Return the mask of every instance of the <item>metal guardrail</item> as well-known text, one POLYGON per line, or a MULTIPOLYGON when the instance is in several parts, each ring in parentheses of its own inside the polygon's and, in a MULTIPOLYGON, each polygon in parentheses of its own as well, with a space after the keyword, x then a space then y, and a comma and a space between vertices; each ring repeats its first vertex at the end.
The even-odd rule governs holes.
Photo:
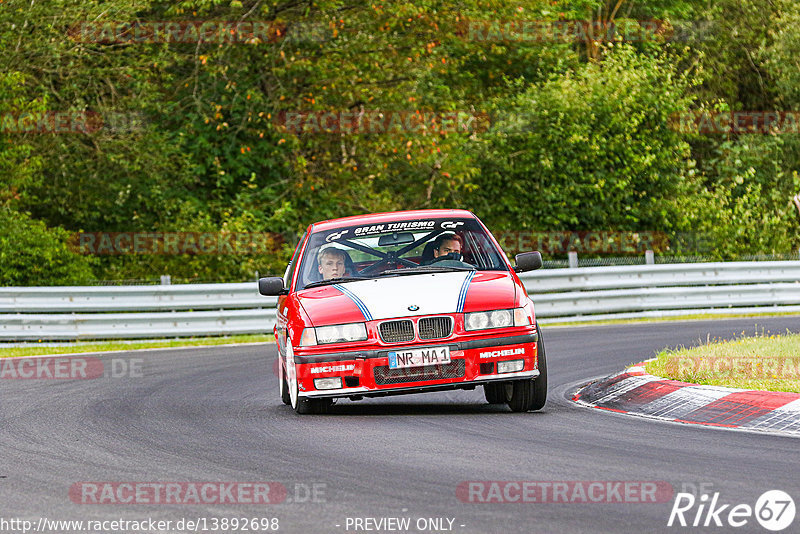
MULTIPOLYGON (((259 296, 256 283, 105 287, 22 287, 0 288, 0 340, 7 341, 145 338, 269 333, 274 325, 277 299, 259 296)), ((582 321, 708 313, 754 313, 772 311, 800 312, 800 261, 782 261, 620 266, 542 270, 523 274, 521 278, 534 301, 537 316, 543 324, 556 321, 582 321)))
POLYGON ((230 284, 191 284, 152 286, 60 287, 12 287, 0 288, 0 341, 17 340, 23 341, 97 339, 121 339, 270 333, 275 322, 277 299, 259 295, 256 282, 230 284))
POLYGON ((0 315, 0 340, 62 340, 107 339, 164 338, 196 336, 250 334, 255 333, 270 333, 276 319, 275 309, 236 310, 160 313, 60 314, 34 314, 0 315))
POLYGON ((258 294, 256 282, 228 284, 195 284, 140 286, 48 287, 22 287, 0 288, 0 313, 21 313, 88 312, 137 311, 233 309, 275 307, 277 298, 268 299, 258 294))
POLYGON ((792 282, 800 282, 800 261, 772 261, 768 262, 749 262, 670 264, 572 268, 540 270, 519 275, 530 295, 546 292, 655 287, 752 284, 759 283, 792 282))

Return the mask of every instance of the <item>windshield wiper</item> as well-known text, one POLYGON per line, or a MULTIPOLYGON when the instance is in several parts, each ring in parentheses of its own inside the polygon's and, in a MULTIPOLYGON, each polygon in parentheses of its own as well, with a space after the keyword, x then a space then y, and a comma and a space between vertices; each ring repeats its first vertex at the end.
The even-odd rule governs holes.
POLYGON ((309 288, 340 283, 365 280, 369 278, 361 277, 340 277, 332 279, 317 281, 306 284, 304 288, 309 288))
POLYGON ((390 275, 404 275, 423 274, 427 273, 472 271, 477 270, 473 267, 438 266, 433 265, 431 266, 422 266, 411 268, 393 269, 385 271, 379 274, 379 276, 390 275))

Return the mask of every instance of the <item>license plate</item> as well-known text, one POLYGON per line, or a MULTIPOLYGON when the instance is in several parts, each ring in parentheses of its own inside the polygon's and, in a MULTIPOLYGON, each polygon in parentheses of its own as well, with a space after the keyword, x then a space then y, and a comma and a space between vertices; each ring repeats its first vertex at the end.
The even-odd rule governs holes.
POLYGON ((424 366, 450 363, 450 356, 449 347, 433 347, 390 352, 388 353, 389 363, 389 367, 393 369, 424 366))

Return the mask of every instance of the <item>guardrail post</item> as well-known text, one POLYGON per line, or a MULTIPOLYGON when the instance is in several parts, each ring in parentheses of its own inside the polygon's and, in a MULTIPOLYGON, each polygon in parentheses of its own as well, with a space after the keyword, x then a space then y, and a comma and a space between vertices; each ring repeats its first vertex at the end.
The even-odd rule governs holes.
POLYGON ((171 285, 171 276, 169 275, 161 275, 160 279, 161 281, 161 285, 171 285))
POLYGON ((577 268, 578 266, 578 256, 577 252, 573 251, 569 251, 568 254, 568 262, 569 268, 577 268))
POLYGON ((645 253, 645 263, 649 265, 653 265, 655 263, 654 258, 654 251, 650 250, 646 250, 645 253))

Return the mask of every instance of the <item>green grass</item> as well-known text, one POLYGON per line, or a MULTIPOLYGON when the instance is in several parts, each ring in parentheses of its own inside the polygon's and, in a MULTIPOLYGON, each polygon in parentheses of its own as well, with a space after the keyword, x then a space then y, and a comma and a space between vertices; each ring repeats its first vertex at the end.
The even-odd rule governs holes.
POLYGON ((223 337, 213 337, 191 338, 138 341, 109 341, 64 343, 57 346, 46 346, 31 344, 24 347, 3 347, 0 343, 0 358, 5 357, 64 354, 94 352, 104 352, 125 351, 143 349, 212 346, 230 344, 274 342, 274 335, 242 335, 223 337))
POLYGON ((690 349, 682 348, 662 351, 655 360, 646 363, 645 368, 648 373, 658 376, 696 384, 722 386, 755 390, 792 392, 800 393, 800 334, 788 334, 786 335, 763 335, 730 341, 708 340, 704 345, 690 349))

